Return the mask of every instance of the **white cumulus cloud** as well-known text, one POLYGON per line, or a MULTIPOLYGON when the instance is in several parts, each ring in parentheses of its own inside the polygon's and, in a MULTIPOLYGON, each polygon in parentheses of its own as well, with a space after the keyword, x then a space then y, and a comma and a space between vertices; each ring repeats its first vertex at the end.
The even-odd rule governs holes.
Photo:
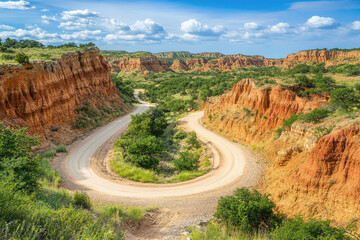
POLYGON ((94 11, 90 11, 89 9, 84 9, 86 10, 81 10, 63 11, 62 14, 62 19, 67 20, 71 20, 79 18, 86 18, 95 17, 99 17, 99 13, 98 13, 94 11))
POLYGON ((50 38, 56 38, 58 35, 55 33, 49 33, 46 31, 40 28, 33 28, 35 29, 28 30, 22 29, 18 29, 14 31, 6 31, 0 32, 0 38, 6 38, 10 37, 21 38, 43 39, 50 38))
POLYGON ((150 41, 148 42, 158 41, 162 40, 166 38, 167 34, 164 28, 159 24, 150 19, 147 19, 143 21, 136 21, 133 25, 129 26, 123 23, 119 22, 115 20, 108 20, 114 24, 112 27, 118 31, 106 35, 105 40, 110 41, 124 40, 125 41, 150 41))
POLYGON ((271 26, 270 31, 274 33, 286 33, 290 27, 291 26, 287 23, 279 22, 281 23, 279 23, 275 25, 271 26))
POLYGON ((23 10, 32 9, 36 7, 34 6, 32 6, 29 2, 22 0, 18 1, 0 1, 0 8, 9 9, 14 9, 23 10))
POLYGON ((99 35, 103 33, 102 32, 101 30, 96 30, 92 31, 88 30, 84 30, 82 31, 76 32, 69 34, 63 34, 59 36, 64 40, 68 40, 66 41, 73 40, 88 40, 99 39, 99 35))
POLYGON ((90 26, 94 26, 95 25, 92 20, 86 19, 80 19, 77 21, 73 21, 61 22, 59 26, 59 28, 63 28, 69 30, 83 30, 90 26))
POLYGON ((7 30, 14 30, 15 28, 11 26, 8 25, 0 24, 0 29, 7 30))
POLYGON ((119 31, 126 32, 130 30, 130 28, 128 24, 122 22, 112 18, 108 19, 105 19, 104 28, 110 31, 119 31))
POLYGON ((220 36, 223 32, 224 34, 224 29, 223 27, 219 25, 217 26, 211 27, 205 24, 203 24, 195 19, 190 19, 182 23, 180 29, 184 32, 188 34, 196 35, 201 36, 208 36, 206 37, 215 36, 220 36))
POLYGON ((360 30, 360 21, 355 21, 351 24, 351 28, 354 30, 360 30))
POLYGON ((332 18, 328 17, 313 16, 307 20, 306 25, 307 26, 313 28, 327 28, 332 27, 336 25, 336 20, 332 18))
POLYGON ((249 22, 244 24, 244 28, 248 30, 255 30, 260 28, 260 25, 254 22, 249 22))
POLYGON ((55 16, 51 17, 44 15, 42 15, 41 18, 42 18, 42 22, 46 24, 50 24, 50 22, 56 22, 57 20, 55 16))

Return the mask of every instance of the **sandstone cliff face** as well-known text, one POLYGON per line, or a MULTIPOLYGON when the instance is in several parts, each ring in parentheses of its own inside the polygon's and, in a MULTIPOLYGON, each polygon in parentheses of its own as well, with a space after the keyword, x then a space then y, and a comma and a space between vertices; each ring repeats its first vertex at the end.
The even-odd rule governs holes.
POLYGON ((232 140, 236 140, 251 147, 252 149, 260 152, 269 165, 264 177, 264 182, 259 190, 269 193, 281 211, 291 216, 301 214, 307 217, 311 216, 331 219, 343 224, 360 215, 360 201, 358 197, 360 193, 360 114, 354 119, 326 119, 316 124, 299 121, 293 124, 291 128, 285 129, 279 139, 274 139, 274 130, 282 124, 283 120, 294 114, 308 111, 326 104, 326 99, 318 99, 310 101, 297 96, 295 89, 279 86, 257 87, 252 80, 247 79, 234 85, 232 91, 218 98, 209 100, 204 107, 205 115, 203 120, 207 127, 232 140), (332 132, 317 140, 317 127, 327 127, 332 132))
POLYGON ((284 59, 283 66, 289 68, 301 63, 305 63, 310 64, 313 62, 318 63, 325 63, 325 66, 337 65, 342 63, 355 64, 360 62, 360 51, 351 51, 347 52, 339 51, 317 50, 308 50, 306 51, 301 51, 294 54, 290 54, 284 59))
POLYGON ((324 63, 328 66, 346 63, 349 64, 353 64, 360 63, 360 51, 351 51, 347 52, 339 51, 317 50, 309 50, 307 51, 301 51, 295 54, 290 54, 284 59, 268 59, 261 56, 230 55, 224 56, 219 53, 209 53, 193 54, 186 52, 177 52, 161 53, 145 58, 132 58, 128 57, 116 58, 106 58, 106 61, 110 63, 114 71, 146 71, 163 72, 170 69, 174 71, 208 71, 212 70, 227 71, 242 67, 267 66, 290 68, 302 63, 310 64, 317 63, 324 63), (178 57, 185 58, 182 63, 178 60, 170 60, 178 57), (163 58, 168 58, 168 60, 163 61, 158 59, 156 56, 163 58))
POLYGON ((171 64, 170 69, 174 71, 187 71, 189 68, 184 63, 179 60, 176 60, 171 64))
POLYGON ((76 108, 86 102, 90 105, 95 105, 100 104, 104 106, 116 105, 121 106, 122 102, 116 92, 115 85, 111 82, 109 67, 100 55, 98 50, 94 50, 64 55, 59 61, 50 63, 34 63, 22 66, 6 66, 0 68, 0 120, 13 127, 27 127, 30 134, 43 136, 42 137, 45 142, 51 134, 48 129, 52 126, 62 126, 65 128, 69 126, 70 122, 76 121, 77 115, 76 108))
POLYGON ((126 56, 125 57, 117 58, 106 58, 106 59, 110 64, 113 70, 118 72, 123 71, 125 72, 130 71, 151 71, 159 73, 159 72, 163 72, 169 69, 169 68, 165 63, 154 56, 151 56, 143 58, 133 58, 126 56))
POLYGON ((288 118, 292 115, 319 107, 322 103, 318 101, 310 101, 300 97, 288 87, 277 85, 257 87, 252 79, 245 79, 234 85, 231 92, 223 95, 217 103, 209 102, 205 104, 205 120, 208 126, 216 126, 229 132, 229 137, 234 137, 234 139, 240 139, 247 142, 256 142, 260 138, 274 136, 272 131, 281 125, 284 119, 288 118))

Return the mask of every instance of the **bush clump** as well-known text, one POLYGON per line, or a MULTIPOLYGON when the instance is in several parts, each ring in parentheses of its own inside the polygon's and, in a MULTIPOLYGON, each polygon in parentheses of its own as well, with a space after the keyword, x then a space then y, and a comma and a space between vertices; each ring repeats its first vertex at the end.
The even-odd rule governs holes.
POLYGON ((290 240, 305 239, 310 240, 323 239, 327 239, 340 240, 351 239, 346 234, 344 229, 340 228, 337 228, 330 226, 331 222, 329 220, 323 221, 315 219, 311 219, 306 222, 300 217, 296 217, 298 218, 286 220, 283 224, 278 226, 271 234, 271 239, 276 240, 281 240, 285 239, 290 240))
POLYGON ((67 152, 67 150, 65 146, 63 145, 58 145, 55 149, 56 153, 61 152, 67 152))
POLYGON ((256 190, 251 191, 246 188, 241 188, 236 190, 234 196, 223 197, 219 200, 217 210, 214 216, 224 223, 229 226, 233 226, 244 232, 256 232, 262 229, 271 229, 281 222, 282 217, 275 214, 275 203, 271 201, 267 195, 262 195, 256 190))
POLYGON ((25 64, 29 63, 29 61, 30 57, 24 53, 20 52, 21 53, 17 53, 15 56, 15 61, 16 61, 20 64, 25 64))
POLYGON ((199 167, 199 158, 200 158, 199 154, 195 153, 191 153, 186 151, 187 152, 182 152, 180 153, 180 157, 174 161, 174 164, 177 170, 182 171, 190 171, 197 170, 199 167))
POLYGON ((324 108, 319 109, 318 107, 316 110, 315 108, 312 112, 305 114, 302 115, 301 118, 303 120, 306 122, 317 122, 326 117, 329 116, 330 112, 330 111, 324 108))
POLYGON ((86 192, 78 192, 76 191, 74 195, 74 204, 85 209, 91 210, 92 204, 90 198, 87 194, 86 192))

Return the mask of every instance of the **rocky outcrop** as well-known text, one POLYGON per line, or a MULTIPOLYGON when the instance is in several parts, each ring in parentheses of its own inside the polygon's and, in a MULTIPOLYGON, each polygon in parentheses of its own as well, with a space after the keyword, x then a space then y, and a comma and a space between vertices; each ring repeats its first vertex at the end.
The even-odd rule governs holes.
POLYGON ((0 120, 13 127, 27 127, 30 134, 42 136, 44 142, 51 134, 48 129, 53 126, 66 128, 77 119, 77 108, 85 103, 89 106, 116 107, 121 107, 123 104, 117 93, 114 85, 111 80, 109 67, 97 50, 93 50, 67 54, 62 56, 61 60, 54 62, 33 63, 22 66, 6 66, 0 68, 0 120))
POLYGON ((328 66, 342 64, 346 63, 349 64, 353 64, 360 63, 360 51, 356 50, 352 51, 346 51, 324 50, 307 50, 305 51, 300 51, 294 54, 294 53, 290 54, 284 59, 283 66, 287 68, 290 68, 302 63, 310 64, 315 63, 325 63, 326 68, 328 66))
POLYGON ((316 123, 295 122, 291 127, 284 129, 280 137, 275 138, 276 134, 274 130, 281 126, 283 121, 293 115, 326 105, 327 98, 313 97, 313 101, 297 96, 297 88, 272 85, 259 87, 249 78, 234 85, 232 91, 217 98, 209 99, 204 108, 205 113, 203 120, 208 128, 232 140, 240 142, 263 155, 268 167, 260 190, 269 193, 281 211, 290 216, 301 214, 307 217, 329 218, 341 224, 345 224, 360 215, 360 201, 358 197, 360 193, 360 113, 356 118, 330 117, 316 123))
POLYGON ((210 101, 205 104, 205 120, 208 126, 213 126, 228 131, 227 137, 241 140, 247 143, 255 143, 260 138, 269 138, 274 135, 273 130, 277 128, 282 124, 283 120, 288 118, 293 115, 319 107, 323 103, 320 101, 312 101, 299 97, 296 92, 289 87, 278 85, 270 85, 261 87, 257 87, 254 81, 250 79, 245 79, 234 85, 232 91, 222 96, 218 101, 212 102, 210 101))
POLYGON ((170 67, 171 70, 176 71, 187 71, 189 69, 183 62, 179 60, 175 60, 170 67))
POLYGON ((122 71, 126 72, 133 71, 150 71, 160 73, 158 72, 163 72, 169 69, 169 68, 165 63, 154 56, 152 56, 141 58, 133 58, 126 56, 125 57, 117 58, 106 58, 106 59, 109 63, 114 71, 120 72, 122 71))
POLYGON ((163 52, 154 54, 156 57, 161 58, 170 59, 185 58, 218 58, 224 56, 222 53, 216 52, 206 52, 194 54, 186 51, 183 51, 179 52, 163 52))

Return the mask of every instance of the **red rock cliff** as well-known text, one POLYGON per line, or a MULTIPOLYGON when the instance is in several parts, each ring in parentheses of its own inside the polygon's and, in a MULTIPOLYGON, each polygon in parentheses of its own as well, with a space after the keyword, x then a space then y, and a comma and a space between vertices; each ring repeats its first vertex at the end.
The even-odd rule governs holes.
POLYGON ((152 56, 141 58, 133 58, 126 56, 125 57, 117 58, 106 58, 106 60, 111 66, 114 71, 118 71, 118 72, 122 71, 126 72, 131 71, 144 71, 163 72, 169 69, 169 68, 165 63, 154 56, 152 56))
POLYGON ((272 131, 281 125, 284 119, 288 118, 292 115, 305 111, 316 108, 321 104, 319 101, 310 101, 304 98, 299 97, 291 88, 278 85, 274 85, 257 87, 254 81, 250 79, 245 79, 234 85, 232 91, 222 96, 218 102, 209 102, 205 104, 205 119, 209 126, 217 127, 228 131, 229 137, 236 139, 242 139, 248 142, 256 141, 260 138, 265 136, 269 137, 273 135, 272 131))
POLYGON ((310 64, 314 62, 317 63, 325 63, 325 67, 326 66, 336 65, 345 63, 350 64, 355 64, 360 62, 360 51, 350 51, 346 52, 342 51, 326 50, 308 50, 304 51, 300 51, 294 54, 290 54, 284 59, 283 66, 289 68, 301 63, 305 63, 310 64))
POLYGON ((4 121, 7 125, 16 126, 27 127, 29 132, 34 135, 39 135, 44 137, 47 129, 51 126, 65 126, 69 125, 71 121, 75 121, 77 116, 76 107, 85 102, 92 105, 99 103, 103 105, 109 104, 122 105, 122 101, 117 94, 115 87, 111 80, 110 75, 109 67, 97 50, 66 54, 59 61, 48 63, 34 63, 23 66, 6 66, 0 68, 0 121, 4 121))
POLYGON ((232 91, 218 98, 210 99, 204 106, 205 115, 203 120, 207 127, 232 140, 236 140, 261 153, 269 165, 264 178, 264 182, 259 190, 269 193, 281 211, 291 216, 301 214, 307 217, 311 216, 335 220, 337 223, 346 224, 353 218, 360 216, 360 177, 360 114, 354 119, 332 116, 316 123, 295 122, 290 128, 286 128, 278 139, 274 139, 276 129, 282 124, 283 120, 293 115, 326 105, 326 99, 315 99, 310 101, 300 97, 296 93, 296 89, 280 86, 267 86, 257 87, 253 80, 246 79, 234 85, 232 91), (329 129, 330 133, 322 137, 317 136, 319 127, 329 129))

